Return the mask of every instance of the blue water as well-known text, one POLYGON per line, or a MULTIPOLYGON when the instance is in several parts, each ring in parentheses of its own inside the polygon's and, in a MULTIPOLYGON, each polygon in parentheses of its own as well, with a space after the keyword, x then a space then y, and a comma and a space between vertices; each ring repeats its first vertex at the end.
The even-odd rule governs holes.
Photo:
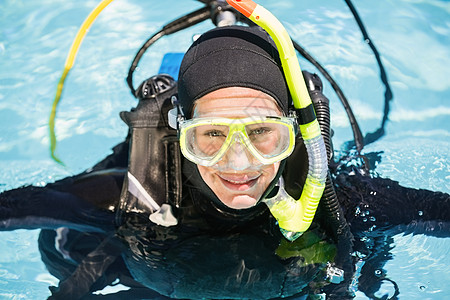
MULTIPOLYGON (((85 170, 111 152, 111 148, 125 137, 127 128, 118 116, 119 111, 128 110, 136 104, 125 83, 129 66, 137 51, 147 38, 168 22, 188 12, 201 7, 201 3, 191 0, 142 1, 130 0, 116 0, 102 12, 85 38, 74 66, 67 79, 57 118, 58 154, 67 166, 62 168, 49 158, 48 118, 55 91, 69 48, 81 23, 99 1, 52 0, 40 1, 2 0, 0 4, 0 184, 0 191, 28 184, 41 185, 85 170)), ((450 121, 450 70, 450 2, 435 0, 354 0, 356 6, 373 42, 379 50, 394 93, 390 117, 384 138, 365 147, 364 153, 383 151, 382 160, 375 170, 381 175, 398 181, 405 186, 450 192, 450 121)), ((259 1, 282 20, 293 38, 311 53, 335 78, 349 100, 364 133, 371 132, 379 127, 382 115, 384 87, 381 83, 376 62, 344 1, 269 1, 259 1)), ((393 259, 386 264, 387 275, 399 285, 401 299, 444 299, 450 296, 448 263, 450 259, 450 240, 419 235, 399 235, 394 236, 393 259)), ((44 299, 49 295, 48 286, 57 284, 57 280, 48 273, 40 259, 36 239, 39 231, 0 232, 0 299, 44 299)), ((206 22, 158 41, 143 58, 134 77, 135 85, 157 72, 164 53, 186 51, 193 36, 213 27, 212 22, 206 22)), ((325 82, 325 92, 331 102, 335 149, 339 149, 352 137, 345 111, 329 85, 325 82)), ((380 296, 392 293, 392 285, 386 284, 379 292, 380 296)), ((302 69, 317 71, 308 63, 301 60, 302 69)), ((362 293, 356 292, 357 299, 367 299, 362 293)))

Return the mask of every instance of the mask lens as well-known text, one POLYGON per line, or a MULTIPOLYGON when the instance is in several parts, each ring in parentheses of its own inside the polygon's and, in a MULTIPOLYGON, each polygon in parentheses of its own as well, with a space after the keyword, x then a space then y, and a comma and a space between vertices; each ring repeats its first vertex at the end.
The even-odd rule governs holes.
POLYGON ((217 154, 224 144, 229 132, 229 126, 223 125, 205 124, 207 125, 199 125, 191 127, 190 129, 186 131, 186 144, 189 152, 203 159, 208 159, 213 157, 217 154))
POLYGON ((288 125, 282 123, 265 122, 261 123, 257 123, 248 125, 245 128, 246 133, 252 146, 263 156, 266 158, 270 158, 278 155, 286 151, 289 146, 290 142, 290 131, 288 125))

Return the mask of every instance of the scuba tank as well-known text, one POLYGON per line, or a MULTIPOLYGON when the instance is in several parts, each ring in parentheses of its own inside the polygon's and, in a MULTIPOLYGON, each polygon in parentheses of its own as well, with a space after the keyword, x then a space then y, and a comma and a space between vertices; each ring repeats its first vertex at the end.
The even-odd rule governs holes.
POLYGON ((139 101, 138 105, 129 112, 121 112, 119 117, 129 126, 130 134, 130 144, 128 164, 128 172, 123 186, 117 214, 118 225, 122 223, 124 213, 138 213, 149 218, 155 223, 167 226, 175 225, 177 221, 171 212, 171 207, 168 202, 178 207, 181 197, 181 174, 175 170, 180 170, 181 160, 176 130, 169 128, 167 119, 168 111, 172 108, 171 97, 176 93, 177 83, 170 75, 161 74, 152 77, 143 82, 134 93, 139 101))

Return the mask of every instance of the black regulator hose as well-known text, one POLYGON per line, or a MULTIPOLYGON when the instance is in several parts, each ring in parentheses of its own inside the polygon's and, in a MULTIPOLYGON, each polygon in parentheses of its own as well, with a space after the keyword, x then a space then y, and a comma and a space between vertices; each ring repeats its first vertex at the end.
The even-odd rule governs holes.
POLYGON ((374 142, 380 138, 385 134, 385 127, 390 110, 390 102, 393 98, 393 94, 389 83, 387 74, 381 60, 381 57, 377 49, 371 39, 356 9, 350 0, 345 0, 345 1, 353 15, 362 34, 364 40, 370 47, 376 59, 380 72, 380 78, 385 87, 383 116, 380 128, 371 133, 367 133, 365 137, 363 137, 359 126, 346 97, 336 82, 320 63, 317 62, 306 50, 293 40, 294 48, 307 60, 317 68, 320 72, 330 83, 344 107, 350 122, 354 138, 354 144, 348 142, 348 147, 355 146, 357 151, 360 153, 364 146, 374 142))
POLYGON ((321 133, 323 137, 327 152, 327 155, 329 162, 332 158, 333 152, 331 140, 331 128, 330 126, 331 122, 329 105, 329 101, 322 92, 323 86, 322 82, 320 78, 317 74, 313 74, 306 71, 302 71, 303 75, 315 110, 317 119, 320 125, 321 133))
POLYGON ((365 145, 372 143, 380 138, 386 133, 384 128, 388 119, 390 108, 390 102, 393 98, 393 94, 388 81, 387 74, 382 63, 380 55, 377 49, 374 44, 370 38, 366 29, 356 9, 350 0, 345 0, 345 1, 353 15, 362 33, 364 41, 368 44, 375 56, 380 72, 380 78, 385 86, 385 92, 384 96, 385 98, 384 105, 383 116, 380 128, 371 133, 366 134, 364 141, 365 145))
MULTIPOLYGON (((333 238, 337 244, 337 253, 335 261, 335 266, 343 270, 346 281, 351 277, 353 263, 352 265, 351 256, 353 244, 353 237, 350 231, 350 228, 346 220, 342 209, 339 203, 332 179, 330 170, 327 175, 326 184, 320 203, 321 211, 323 211, 325 219, 325 224, 327 231, 332 233, 333 238)), ((316 113, 317 119, 320 125, 321 131, 325 144, 329 161, 333 159, 333 151, 331 139, 330 114, 329 101, 322 92, 323 85, 318 75, 303 71, 303 75, 316 113)))
MULTIPOLYGON (((305 79, 316 114, 321 129, 321 133, 324 139, 325 144, 329 161, 332 161, 333 153, 331 138, 330 115, 329 101, 322 92, 322 81, 318 75, 303 71, 303 75, 305 79)), ((330 171, 328 173, 325 190, 321 200, 326 212, 328 212, 331 222, 333 223, 331 227, 335 238, 339 236, 347 225, 346 221, 343 216, 343 212, 340 207, 332 181, 330 171)))
POLYGON ((350 105, 346 97, 340 87, 332 77, 320 63, 310 54, 302 47, 296 42, 292 40, 294 47, 299 53, 301 55, 318 69, 321 73, 329 82, 335 91, 343 106, 346 112, 352 129, 354 140, 355 145, 358 152, 362 150, 364 146, 364 139, 362 134, 358 123, 350 105))
POLYGON ((199 23, 205 20, 210 18, 211 14, 210 7, 206 6, 202 8, 192 12, 171 22, 166 25, 159 31, 147 40, 137 53, 130 67, 126 81, 134 97, 136 92, 133 85, 133 74, 139 62, 146 50, 158 40, 162 37, 171 34, 189 27, 199 23))

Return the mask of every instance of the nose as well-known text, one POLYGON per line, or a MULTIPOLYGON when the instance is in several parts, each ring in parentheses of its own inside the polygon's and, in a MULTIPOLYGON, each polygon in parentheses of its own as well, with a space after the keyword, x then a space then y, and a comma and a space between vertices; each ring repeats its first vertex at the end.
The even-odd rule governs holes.
POLYGON ((235 141, 232 144, 225 155, 222 159, 223 166, 235 170, 239 171, 244 170, 252 166, 252 160, 253 156, 249 152, 244 144, 236 137, 235 141))

